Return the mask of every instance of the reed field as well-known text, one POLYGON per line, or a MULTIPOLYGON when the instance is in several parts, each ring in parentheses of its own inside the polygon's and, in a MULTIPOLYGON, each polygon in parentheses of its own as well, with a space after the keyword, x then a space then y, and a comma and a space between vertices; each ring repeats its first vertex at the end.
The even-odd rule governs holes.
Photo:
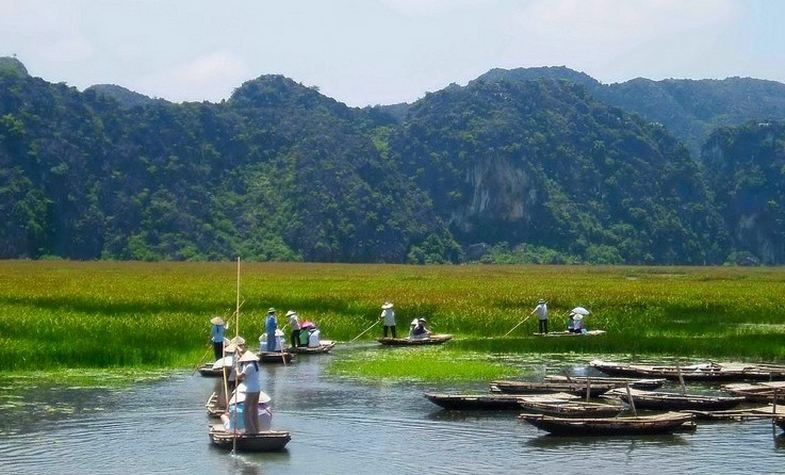
MULTIPOLYGON (((411 318, 426 317, 433 331, 457 335, 449 350, 479 353, 573 352, 590 354, 665 355, 701 358, 785 361, 785 268, 717 268, 546 266, 426 266, 272 263, 242 263, 240 333, 255 347, 268 306, 279 309, 279 327, 285 323, 283 315, 290 308, 298 311, 302 319, 313 320, 321 327, 323 338, 347 341, 377 321, 383 301, 394 301, 400 334, 406 333, 411 318), (580 304, 593 312, 586 320, 588 328, 608 331, 599 337, 541 338, 530 336, 537 328, 536 316, 531 318, 506 339, 501 336, 530 313, 539 297, 549 300, 551 331, 564 329, 567 310, 580 304)), ((236 263, 144 263, 41 261, 1 261, 0 266, 0 357, 3 373, 33 370, 63 371, 76 368, 161 369, 193 366, 208 349, 209 318, 214 315, 230 316, 235 306, 236 263)), ((380 335, 379 325, 362 338, 368 342, 380 335)), ((391 372, 396 363, 388 363, 376 373, 391 372)), ((388 352, 380 352, 379 359, 399 358, 388 352)), ((235 335, 235 322, 232 317, 229 334, 235 335)))

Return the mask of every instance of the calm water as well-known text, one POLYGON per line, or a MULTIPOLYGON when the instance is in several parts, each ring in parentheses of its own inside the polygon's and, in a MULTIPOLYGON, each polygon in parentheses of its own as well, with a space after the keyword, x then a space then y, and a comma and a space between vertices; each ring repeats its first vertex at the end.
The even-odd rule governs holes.
MULTIPOLYGON (((371 384, 332 377, 322 371, 329 361, 351 350, 338 350, 332 355, 301 357, 299 362, 288 367, 263 366, 264 388, 273 398, 274 428, 288 430, 293 434, 286 453, 233 455, 210 446, 204 404, 216 381, 188 373, 178 374, 167 380, 122 391, 38 388, 14 404, 0 406, 0 473, 226 473, 263 474, 319 472, 323 474, 366 473, 598 473, 785 473, 785 443, 767 421, 701 424, 696 432, 671 436, 602 438, 555 438, 517 421, 512 413, 444 413, 421 396, 423 390, 451 388, 411 383, 371 384)), ((473 385, 472 389, 485 391, 485 385, 473 385)))

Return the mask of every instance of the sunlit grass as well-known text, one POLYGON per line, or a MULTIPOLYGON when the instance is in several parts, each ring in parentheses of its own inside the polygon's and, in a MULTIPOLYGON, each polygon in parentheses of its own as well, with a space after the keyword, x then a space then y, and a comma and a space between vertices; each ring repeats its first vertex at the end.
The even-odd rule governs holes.
MULTIPOLYGON (((634 355, 669 355, 774 360, 785 360, 785 311, 785 270, 778 268, 668 268, 560 266, 429 266, 256 263, 243 264, 240 333, 254 344, 262 330, 267 307, 298 310, 302 318, 316 321, 321 326, 323 338, 347 341, 378 320, 380 303, 394 301, 400 330, 405 331, 411 318, 425 316, 435 332, 456 334, 449 351, 513 353, 527 352, 622 353, 634 355), (592 309, 587 326, 608 331, 604 337, 540 339, 529 335, 537 328, 534 316, 507 338, 500 337, 528 315, 539 297, 549 300, 552 330, 566 325, 565 313, 576 304, 592 309)), ((67 368, 152 369, 193 366, 206 351, 210 317, 215 314, 230 316, 235 304, 235 263, 152 263, 4 261, 0 263, 0 372, 49 371, 62 372, 67 368)), ((378 326, 362 338, 369 341, 378 336, 378 326)), ((229 334, 237 329, 232 320, 229 334)), ((386 365, 406 365, 397 361, 386 365)))
POLYGON ((504 377, 520 376, 523 371, 518 367, 490 361, 488 355, 474 352, 450 350, 443 347, 396 348, 355 352, 350 357, 336 362, 329 367, 333 374, 371 379, 386 379, 428 381, 481 381, 504 377))

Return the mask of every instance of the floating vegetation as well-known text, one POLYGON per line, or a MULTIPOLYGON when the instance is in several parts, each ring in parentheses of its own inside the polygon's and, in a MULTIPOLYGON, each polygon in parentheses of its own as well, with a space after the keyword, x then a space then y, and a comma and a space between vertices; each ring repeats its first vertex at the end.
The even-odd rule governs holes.
MULTIPOLYGON (((405 331, 411 318, 426 317, 433 331, 457 335, 446 350, 476 353, 564 352, 582 354, 679 355, 683 357, 717 357, 763 360, 785 360, 785 346, 781 344, 785 314, 785 270, 777 268, 712 268, 548 266, 419 266, 280 263, 243 264, 241 334, 254 343, 262 331, 266 308, 296 309, 302 318, 318 322, 325 338, 347 341, 378 320, 380 303, 394 301, 400 330, 405 331), (585 320, 589 328, 607 330, 607 335, 588 338, 539 338, 531 336, 537 325, 533 317, 507 338, 499 338, 529 314, 539 297, 549 300, 552 331, 566 327, 566 311, 579 304, 594 312, 585 320)), ((120 380, 161 376, 173 368, 191 367, 208 352, 208 318, 213 315, 231 316, 234 305, 234 263, 157 263, 2 261, 0 265, 0 371, 37 379, 53 379, 72 386, 113 385, 114 375, 120 380), (85 369, 106 371, 100 374, 81 376, 85 369)), ((378 336, 376 329, 362 337, 368 341, 378 336)), ((231 319, 229 334, 235 331, 231 319)))

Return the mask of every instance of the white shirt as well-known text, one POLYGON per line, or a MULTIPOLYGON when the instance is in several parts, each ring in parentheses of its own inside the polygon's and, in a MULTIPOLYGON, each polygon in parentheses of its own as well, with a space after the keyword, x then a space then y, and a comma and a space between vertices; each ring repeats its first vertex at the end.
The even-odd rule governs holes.
POLYGON ((317 329, 310 333, 309 338, 308 347, 315 348, 315 347, 319 347, 321 345, 320 340, 320 331, 317 329))
POLYGON ((548 315, 547 304, 545 303, 541 303, 543 304, 538 304, 534 311, 538 315, 538 319, 541 320, 546 320, 548 319, 548 315))
POLYGON ((290 327, 294 330, 296 330, 300 329, 299 322, 299 320, 297 314, 294 314, 289 317, 289 323, 290 327))
POLYGON ((381 316, 384 320, 384 325, 387 326, 394 326, 396 325, 395 320, 395 316, 394 312, 392 308, 388 308, 390 309, 383 309, 381 313, 381 316))
POLYGON ((242 374, 245 375, 243 381, 246 387, 246 392, 249 393, 260 392, 261 388, 259 376, 259 372, 257 368, 258 362, 256 366, 252 363, 246 363, 242 370, 242 374))

